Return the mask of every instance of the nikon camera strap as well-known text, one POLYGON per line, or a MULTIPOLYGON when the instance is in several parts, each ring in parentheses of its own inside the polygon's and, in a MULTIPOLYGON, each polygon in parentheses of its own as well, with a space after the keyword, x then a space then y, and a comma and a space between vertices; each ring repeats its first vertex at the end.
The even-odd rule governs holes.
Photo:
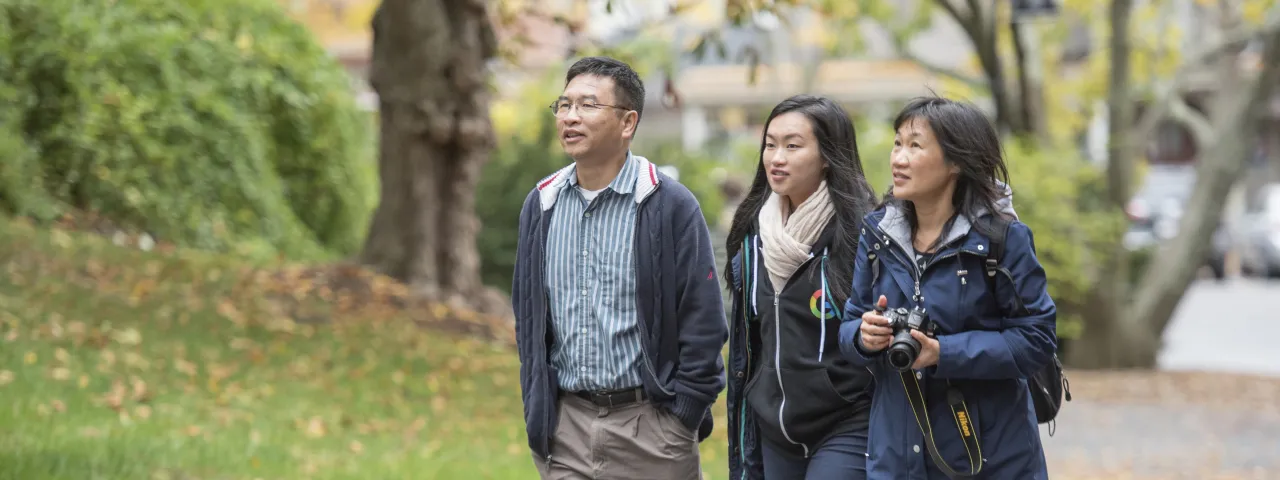
POLYGON ((976 429, 960 391, 955 387, 949 385, 947 389, 947 400, 964 444, 969 460, 969 474, 956 472, 941 456, 937 448, 922 389, 917 379, 911 369, 900 373, 903 384, 915 417, 923 435, 930 455, 935 465, 950 479, 972 478, 979 474, 984 464, 976 429))

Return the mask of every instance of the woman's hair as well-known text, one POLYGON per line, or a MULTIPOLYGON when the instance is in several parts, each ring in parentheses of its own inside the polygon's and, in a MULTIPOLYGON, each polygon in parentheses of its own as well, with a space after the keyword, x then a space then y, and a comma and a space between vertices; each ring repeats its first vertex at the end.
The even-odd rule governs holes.
POLYGON ((795 95, 776 105, 765 122, 756 174, 749 190, 736 210, 726 244, 728 257, 726 271, 731 271, 732 258, 741 250, 742 243, 748 235, 754 232, 758 216, 771 191, 767 181, 763 155, 769 125, 776 116, 791 112, 799 112, 808 119, 826 167, 824 175, 834 211, 835 236, 830 251, 828 288, 832 289, 833 297, 840 299, 848 298, 852 284, 852 272, 858 239, 858 229, 862 218, 874 208, 876 201, 875 194, 865 177, 858 153, 854 127, 846 111, 830 99, 809 95, 795 95))
MULTIPOLYGON (((927 122, 941 148, 944 162, 958 167, 959 171, 952 201, 956 213, 965 216, 979 232, 988 237, 995 234, 987 223, 976 221, 982 214, 1003 215, 997 207, 997 201, 1004 196, 1004 189, 997 181, 1008 183, 1008 174, 999 137, 991 122, 983 112, 973 105, 940 97, 924 97, 911 100, 893 121, 894 131, 917 119, 927 122)), ((885 193, 884 202, 897 204, 904 209, 914 235, 917 225, 913 202, 894 198, 891 186, 885 193)), ((934 248, 945 239, 945 230, 950 228, 953 217, 930 249, 934 248)))

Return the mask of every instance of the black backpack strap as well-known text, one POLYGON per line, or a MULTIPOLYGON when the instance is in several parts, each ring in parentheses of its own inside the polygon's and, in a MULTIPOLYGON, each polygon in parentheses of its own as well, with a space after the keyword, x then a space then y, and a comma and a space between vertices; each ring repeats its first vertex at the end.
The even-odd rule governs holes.
MULTIPOLYGON (((1071 401, 1069 383, 1056 353, 1051 363, 1026 380, 1033 399, 1038 422, 1049 424, 1049 435, 1053 436, 1056 429, 1055 419, 1064 395, 1067 402, 1071 401)), ((994 235, 989 239, 990 243, 984 266, 989 291, 996 292, 996 277, 999 272, 999 264, 1003 257, 1006 238, 1011 221, 1002 217, 993 215, 984 219, 993 228, 994 235)), ((1017 304, 1022 305, 1020 299, 1017 304)))
POLYGON ((1001 216, 993 215, 983 220, 991 226, 994 233, 989 240, 989 246, 985 261, 984 268, 986 274, 988 286, 990 291, 995 292, 995 277, 999 270, 999 263, 1003 257, 1005 246, 1005 242, 1011 221, 1001 216))
POLYGON ((879 276, 880 268, 879 256, 881 247, 874 230, 869 230, 865 221, 860 232, 862 238, 870 238, 869 245, 871 245, 867 252, 868 259, 870 263, 872 272, 872 278, 871 285, 876 285, 879 276))

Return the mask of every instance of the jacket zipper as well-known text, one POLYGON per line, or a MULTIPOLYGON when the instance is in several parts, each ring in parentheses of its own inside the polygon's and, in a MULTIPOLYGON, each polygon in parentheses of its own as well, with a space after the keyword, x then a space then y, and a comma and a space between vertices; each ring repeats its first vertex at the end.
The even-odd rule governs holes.
POLYGON ((903 247, 892 237, 877 227, 873 227, 872 231, 878 234, 883 234, 883 238, 886 242, 887 246, 896 247, 898 248, 888 248, 892 253, 905 263, 911 266, 911 271, 914 284, 914 294, 913 299, 917 304, 922 303, 923 297, 921 292, 920 281, 921 273, 918 266, 915 261, 910 260, 910 255, 907 250, 903 247), (908 256, 905 259, 900 256, 904 254, 908 256))
MULTIPOLYGON (((809 458, 809 451, 806 445, 792 439, 786 429, 783 417, 786 401, 786 394, 781 371, 781 323, 779 301, 783 293, 795 277, 794 275, 788 282, 784 284, 781 290, 775 292, 773 300, 775 325, 775 372, 778 382, 779 389, 782 396, 782 400, 778 409, 778 416, 780 429, 784 437, 790 442, 802 447, 804 458, 809 458)), ((795 271, 799 272, 814 259, 810 257, 795 271)))
POLYGON ((643 357, 646 370, 654 381, 655 386, 664 394, 675 397, 675 393, 669 390, 665 387, 657 376, 654 369, 653 364, 648 353, 648 349, 649 335, 643 319, 636 322, 640 329, 642 340, 640 349, 643 357))
MULTIPOLYGON (((921 290, 920 282, 923 275, 928 269, 939 261, 957 256, 962 250, 950 252, 940 257, 931 258, 929 262, 922 271, 918 264, 914 261, 905 260, 901 258, 902 252, 908 251, 902 246, 891 236, 881 230, 877 227, 873 227, 873 232, 884 235, 883 239, 897 249, 889 249, 901 260, 910 265, 914 284, 914 301, 918 304, 923 302, 923 296, 921 290)), ((937 249, 943 249, 948 247, 960 239, 957 239, 942 245, 937 249)))
MULTIPOLYGON (((649 335, 645 319, 638 319, 637 324, 640 330, 641 336, 641 343, 640 348, 644 362, 645 368, 653 380, 654 385, 665 395, 675 397, 675 392, 668 390, 662 383, 661 379, 658 378, 648 351, 649 335)), ((641 235, 643 233, 639 226, 641 215, 640 209, 647 203, 649 197, 647 197, 637 206, 636 217, 636 224, 635 235, 641 235)), ((638 266, 641 259, 633 258, 633 262, 638 266)), ((633 248, 633 256, 637 254, 637 249, 633 248)), ((637 303, 637 310, 640 308, 637 303)))
MULTIPOLYGON (((546 461, 548 469, 550 469, 553 457, 550 448, 551 423, 553 419, 551 414, 552 408, 546 408, 544 411, 545 425, 548 429, 542 439, 544 452, 546 452, 546 461)), ((544 297, 543 303, 542 316, 543 331, 539 339, 544 344, 543 349, 545 354, 546 323, 549 312, 549 304, 548 299, 544 297)), ((550 392, 550 381, 547 375, 542 375, 543 381, 547 382, 546 390, 550 392)), ((550 362, 548 362, 546 368, 550 368, 550 362)), ((553 402, 558 400, 552 399, 553 402)))
POLYGON ((783 413, 785 409, 786 399, 786 394, 781 373, 780 361, 781 355, 781 341, 780 343, 781 331, 779 310, 779 298, 782 292, 780 291, 774 295, 775 331, 775 370, 782 398, 778 411, 779 424, 781 432, 787 440, 802 447, 805 459, 809 457, 809 452, 807 447, 804 443, 797 442, 791 438, 786 429, 783 419, 783 413))
POLYGON ((745 387, 749 377, 751 361, 750 340, 750 327, 748 319, 750 314, 748 309, 746 292, 748 288, 747 276, 749 278, 750 266, 754 263, 751 259, 751 250, 749 246, 749 241, 744 239, 744 245, 742 255, 743 261, 740 269, 739 280, 742 314, 740 319, 741 323, 738 327, 743 346, 746 351, 741 390, 743 398, 739 406, 739 433, 738 446, 741 472, 741 480, 747 480, 748 467, 745 440, 745 417, 746 413, 745 392, 745 387))
MULTIPOLYGON (((541 331, 537 339, 539 343, 542 357, 547 357, 545 342, 549 315, 549 299, 544 289, 540 319, 541 331)), ((550 469, 553 458, 550 448, 551 423, 553 419, 551 413, 551 407, 544 409, 544 424, 548 430, 541 439, 547 468, 550 469)), ((544 223, 540 217, 539 222, 540 226, 538 237, 543 250, 543 254, 545 258, 546 231, 544 223)), ((545 391, 551 391, 549 376, 545 374, 540 377, 545 384, 545 391)), ((545 266, 542 271, 539 271, 539 275, 545 276, 545 266)), ((544 368, 549 369, 551 362, 547 361, 544 368)), ((552 403, 558 400, 553 398, 552 403)))

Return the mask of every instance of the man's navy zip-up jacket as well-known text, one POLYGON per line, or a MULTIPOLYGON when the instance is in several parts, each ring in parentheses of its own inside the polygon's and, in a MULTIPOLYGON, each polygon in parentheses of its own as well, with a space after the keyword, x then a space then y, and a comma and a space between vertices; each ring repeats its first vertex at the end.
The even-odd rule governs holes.
MULTIPOLYGON (((713 428, 710 408, 726 384, 722 353, 728 334, 709 231, 697 200, 687 188, 661 173, 648 160, 635 155, 639 163, 634 194, 638 205, 634 243, 637 311, 642 340, 642 377, 645 394, 656 404, 667 409, 698 435, 699 442, 707 437, 713 428)), ((520 380, 529 447, 540 458, 549 459, 551 440, 556 428, 558 388, 557 373, 548 360, 554 338, 546 285, 545 258, 548 229, 556 199, 572 171, 571 165, 540 181, 525 201, 520 217, 518 248, 512 293, 520 366, 520 380)))

